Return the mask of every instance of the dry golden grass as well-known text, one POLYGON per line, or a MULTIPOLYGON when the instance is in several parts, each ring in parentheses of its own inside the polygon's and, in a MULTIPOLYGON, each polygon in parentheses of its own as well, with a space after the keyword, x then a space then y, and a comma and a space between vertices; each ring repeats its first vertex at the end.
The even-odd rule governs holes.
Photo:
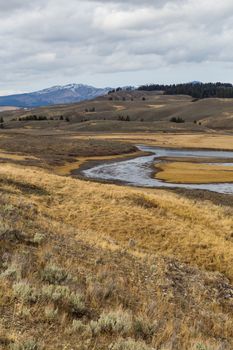
POLYGON ((212 149, 233 150, 233 135, 217 134, 209 134, 205 133, 193 134, 195 133, 190 134, 184 133, 185 134, 165 133, 137 133, 131 134, 127 133, 121 134, 109 134, 103 135, 91 134, 78 137, 84 138, 103 139, 120 140, 134 143, 135 144, 143 144, 157 146, 161 147, 182 148, 195 148, 212 149))
MULTIPOLYGON (((0 349, 20 349, 113 350, 126 348, 130 350, 188 350, 216 350, 233 348, 233 318, 232 314, 233 282, 233 208, 215 205, 209 201, 192 200, 164 190, 140 189, 89 182, 56 175, 46 170, 14 164, 3 163, 0 170, 0 349)), ((27 154, 44 156, 44 147, 50 146, 49 154, 50 168, 62 175, 66 175, 88 160, 112 159, 128 156, 131 149, 127 144, 92 142, 92 135, 87 135, 82 142, 77 141, 77 154, 72 154, 72 162, 67 162, 73 141, 54 152, 61 139, 57 138, 54 143, 45 138, 46 144, 40 147, 39 137, 34 142, 32 151, 30 147, 31 137, 27 140, 27 154), (65 166, 53 167, 57 163, 65 166), (94 150, 96 155, 88 154, 94 150), (118 151, 126 154, 116 155, 118 151)), ((158 142, 174 142, 176 136, 170 135, 167 140, 164 135, 132 135, 111 135, 133 143, 154 144, 158 142)), ((182 146, 195 143, 199 137, 199 146, 209 148, 213 139, 198 135, 180 135, 178 139, 182 146)), ((216 136, 216 148, 232 148, 232 140, 229 136, 227 146, 222 136, 216 136)), ((10 137, 1 144, 16 151, 17 141, 10 145, 10 137)), ((19 138, 21 150, 24 145, 23 136, 19 138)), ((94 138, 106 138, 95 134, 94 138)))
POLYGON ((122 343, 121 337, 133 339, 127 341, 130 350, 140 349, 195 350, 202 349, 217 350, 224 346, 228 350, 233 347, 232 287, 221 273, 233 280, 232 258, 233 254, 232 234, 233 226, 233 212, 231 208, 215 206, 209 202, 197 202, 166 191, 133 189, 82 181, 51 174, 43 170, 38 170, 11 164, 3 164, 0 169, 1 189, 0 207, 1 211, 0 276, 0 320, 1 324, 0 343, 8 350, 13 343, 20 348, 24 344, 38 344, 46 350, 59 349, 102 349, 124 349, 117 346, 122 343))
POLYGON ((156 178, 167 182, 178 183, 184 183, 188 184, 195 183, 193 184, 210 183, 229 183, 233 182, 233 167, 221 165, 207 164, 200 164, 188 162, 162 162, 155 165, 158 170, 155 176, 156 178))
POLYGON ((214 271, 216 270, 226 274, 233 281, 233 267, 231 263, 233 254, 232 237, 233 222, 232 209, 222 208, 207 202, 198 202, 187 199, 175 194, 160 190, 144 190, 100 184, 61 177, 39 171, 27 169, 10 165, 3 165, 0 171, 0 176, 15 177, 20 180, 38 186, 43 186, 51 194, 50 199, 51 204, 49 208, 46 203, 38 203, 40 210, 48 215, 55 226, 55 230, 62 224, 74 226, 79 230, 79 234, 88 241, 97 241, 99 244, 107 239, 114 241, 123 247, 133 238, 137 243, 137 247, 151 253, 159 253, 165 256, 175 257, 185 262, 214 271))
POLYGON ((0 150, 0 160, 1 158, 3 159, 14 160, 18 161, 17 160, 21 161, 22 160, 33 159, 35 160, 36 158, 32 156, 29 156, 21 155, 17 153, 12 153, 6 152, 2 150, 0 150))

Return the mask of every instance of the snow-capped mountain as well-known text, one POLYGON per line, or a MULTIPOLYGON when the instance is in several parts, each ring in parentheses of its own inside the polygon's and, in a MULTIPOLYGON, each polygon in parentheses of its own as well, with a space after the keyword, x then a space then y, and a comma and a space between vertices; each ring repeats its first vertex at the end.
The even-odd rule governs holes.
POLYGON ((111 88, 96 88, 91 86, 80 84, 69 84, 64 86, 56 86, 30 93, 19 94, 15 95, 4 96, 0 97, 0 106, 5 106, 22 107, 26 108, 44 106, 60 104, 65 104, 79 102, 84 100, 88 100, 93 99, 99 96, 102 96, 108 93, 111 88))

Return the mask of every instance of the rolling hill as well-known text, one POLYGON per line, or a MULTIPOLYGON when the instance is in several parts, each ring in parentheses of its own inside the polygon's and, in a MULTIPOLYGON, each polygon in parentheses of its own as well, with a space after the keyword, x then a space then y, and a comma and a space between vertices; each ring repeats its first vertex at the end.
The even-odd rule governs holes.
POLYGON ((135 91, 123 91, 115 92, 109 95, 99 96, 95 99, 82 101, 78 103, 38 107, 27 110, 22 109, 14 111, 5 111, 0 114, 4 119, 4 129, 18 129, 39 128, 51 130, 52 128, 70 131, 89 132, 153 132, 160 131, 164 132, 169 131, 175 132, 192 131, 198 132, 223 131, 229 132, 233 130, 233 99, 207 98, 209 99, 193 99, 189 96, 180 95, 172 96, 165 95, 161 92, 135 91), (180 118, 185 122, 181 123, 171 122, 171 119, 178 119, 180 118))

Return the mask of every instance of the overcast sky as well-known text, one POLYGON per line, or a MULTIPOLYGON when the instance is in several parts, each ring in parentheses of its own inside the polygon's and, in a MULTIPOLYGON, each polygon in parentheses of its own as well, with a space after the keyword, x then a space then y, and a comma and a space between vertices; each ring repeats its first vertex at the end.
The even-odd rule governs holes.
POLYGON ((0 95, 25 91, 31 91, 59 84, 76 83, 84 83, 101 87, 108 86, 138 85, 155 82, 162 83, 185 82, 195 80, 233 82, 233 0, 118 0, 112 1, 106 0, 0 0, 0 95))

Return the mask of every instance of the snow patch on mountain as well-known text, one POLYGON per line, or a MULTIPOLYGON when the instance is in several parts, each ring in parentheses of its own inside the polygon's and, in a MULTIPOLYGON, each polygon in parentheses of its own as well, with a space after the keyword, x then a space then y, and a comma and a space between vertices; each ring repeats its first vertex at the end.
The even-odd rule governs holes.
POLYGON ((38 91, 34 92, 0 97, 0 106, 28 107, 26 108, 34 107, 61 104, 76 103, 85 100, 90 100, 100 96, 106 95, 112 88, 97 88, 92 86, 81 84, 77 84, 73 83, 62 86, 58 85, 38 91))

